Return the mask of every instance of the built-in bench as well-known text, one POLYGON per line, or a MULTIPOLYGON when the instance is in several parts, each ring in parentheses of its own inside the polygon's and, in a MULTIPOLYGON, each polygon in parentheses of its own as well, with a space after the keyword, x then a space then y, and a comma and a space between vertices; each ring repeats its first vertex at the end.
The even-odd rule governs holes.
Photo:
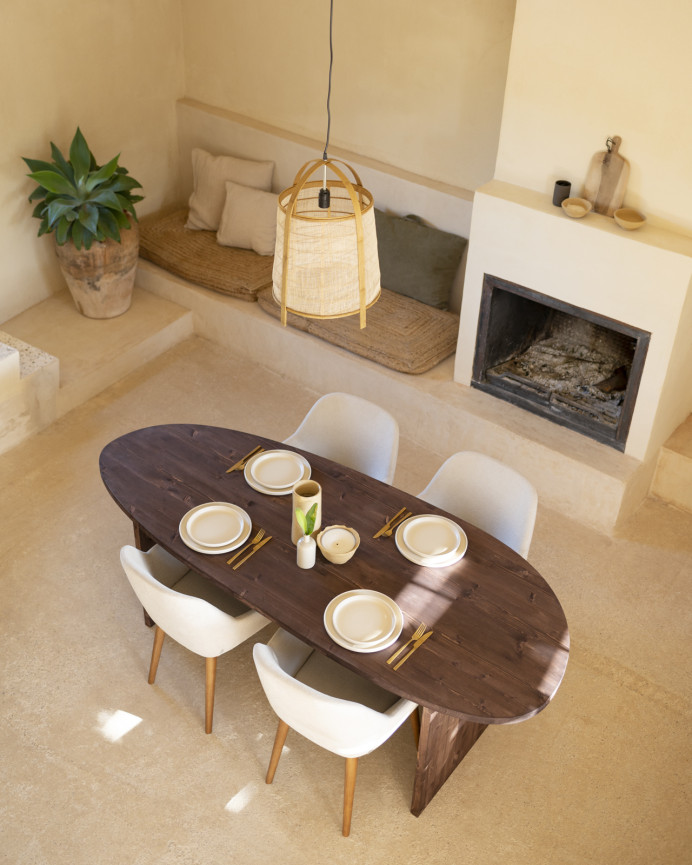
MULTIPOLYGON (((460 318, 454 313, 428 305, 413 298, 383 288, 380 299, 367 311, 367 327, 360 330, 357 316, 331 320, 309 319, 289 313, 288 325, 395 370, 410 374, 420 374, 432 368, 455 352, 460 318)), ((272 296, 273 256, 259 255, 251 250, 219 245, 215 231, 186 229, 187 208, 179 208, 147 216, 140 220, 140 256, 176 275, 203 287, 250 302, 258 301, 263 311, 278 319, 281 311, 272 296)))

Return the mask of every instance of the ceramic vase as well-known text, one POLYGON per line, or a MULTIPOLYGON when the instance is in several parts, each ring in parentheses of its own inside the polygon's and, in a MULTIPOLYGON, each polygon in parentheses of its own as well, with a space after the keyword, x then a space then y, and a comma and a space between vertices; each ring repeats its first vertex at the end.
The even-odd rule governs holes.
POLYGON ((317 532, 321 525, 321 513, 322 509, 321 500, 322 493, 321 486, 316 482, 312 480, 306 480, 298 483, 294 486, 292 496, 292 506, 293 504, 292 516, 291 539, 293 544, 297 544, 299 539, 303 536, 303 530, 297 520, 295 512, 298 507, 306 514, 314 503, 317 503, 317 507, 313 532, 317 532))
POLYGON ((311 568, 315 565, 316 557, 316 542, 312 535, 302 535, 297 542, 297 563, 300 568, 307 569, 311 568))

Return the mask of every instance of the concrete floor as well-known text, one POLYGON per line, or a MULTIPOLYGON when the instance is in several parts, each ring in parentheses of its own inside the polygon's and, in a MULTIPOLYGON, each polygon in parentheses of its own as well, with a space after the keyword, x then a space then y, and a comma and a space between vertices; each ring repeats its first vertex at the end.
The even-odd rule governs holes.
MULTIPOLYGON (((171 422, 199 422, 259 431, 280 440, 293 431, 317 395, 199 338, 191 338, 72 411, 38 435, 1 457, 3 578, 0 731, 4 791, 0 808, 0 862, 25 865, 281 863, 369 863, 472 863, 476 865, 669 865, 689 861, 689 742, 690 694, 688 586, 692 562, 692 515, 651 500, 612 538, 540 507, 530 559, 557 592, 571 625, 572 653, 566 676, 552 704, 533 720, 487 731, 419 819, 408 812, 415 759, 409 728, 403 727, 383 748, 361 760, 351 838, 341 838, 342 760, 292 734, 272 787, 263 782, 276 724, 250 660, 252 641, 219 660, 214 734, 203 733, 204 661, 167 641, 154 687, 146 682, 152 635, 142 624, 141 610, 121 570, 117 551, 132 539, 130 524, 103 488, 98 471, 99 450, 115 436, 144 425, 171 422)), ((396 484, 418 492, 443 460, 403 439, 396 484)))

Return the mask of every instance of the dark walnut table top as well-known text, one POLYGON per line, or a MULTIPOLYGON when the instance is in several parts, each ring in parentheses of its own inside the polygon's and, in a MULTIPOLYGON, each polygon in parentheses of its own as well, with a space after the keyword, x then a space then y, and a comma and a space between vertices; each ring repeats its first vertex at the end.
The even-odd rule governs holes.
POLYGON ((145 428, 125 435, 105 446, 100 458, 101 478, 114 500, 143 532, 189 566, 314 647, 394 693, 404 696, 431 710, 485 725, 511 723, 533 717, 549 703, 564 676, 569 650, 569 631, 564 613, 551 587, 525 559, 483 531, 402 491, 332 461, 299 450, 310 462, 313 478, 322 485, 323 525, 346 524, 358 530, 362 544, 347 565, 329 564, 318 551, 316 566, 308 571, 298 568, 291 538, 291 496, 269 496, 255 491, 246 483, 242 470, 226 474, 228 468, 256 445, 284 449, 284 444, 249 433, 207 426, 174 424, 145 428), (404 628, 399 642, 380 653, 354 653, 332 642, 323 625, 323 610, 336 595, 355 588, 374 589, 394 598, 404 613, 404 628), (236 571, 225 563, 230 554, 204 555, 187 548, 178 535, 179 521, 190 508, 208 501, 229 501, 248 511, 255 531, 262 526, 273 539, 236 571), (394 538, 371 538, 384 521, 404 506, 415 514, 438 513, 451 517, 468 535, 468 552, 457 564, 439 569, 417 566, 399 554, 394 538), (396 672, 384 661, 411 634, 422 620, 435 634, 396 672))

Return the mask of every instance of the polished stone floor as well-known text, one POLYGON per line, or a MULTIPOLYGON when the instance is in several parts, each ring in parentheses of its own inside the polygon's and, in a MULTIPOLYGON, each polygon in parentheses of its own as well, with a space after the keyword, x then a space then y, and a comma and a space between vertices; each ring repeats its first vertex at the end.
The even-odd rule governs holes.
MULTIPOLYGON (((131 526, 104 489, 98 474, 98 452, 114 437, 140 426, 170 422, 199 422, 259 431, 280 440, 293 431, 317 395, 199 338, 192 338, 119 382, 0 458, 2 501, 2 558, 0 747, 2 759, 0 862, 16 865, 178 865, 352 863, 472 863, 476 865, 668 865, 689 861, 690 675, 689 648, 692 515, 650 501, 612 538, 541 507, 529 558, 555 589, 570 622, 572 651, 566 676, 551 706, 529 722, 488 730, 419 819, 408 812, 415 757, 409 729, 404 727, 379 750, 360 761, 351 838, 341 838, 342 760, 292 734, 272 787, 263 783, 276 723, 255 676, 250 642, 219 660, 214 734, 203 733, 204 661, 167 641, 154 687, 145 682, 152 640, 117 559, 120 546, 131 541, 131 526)), ((396 484, 417 493, 448 454, 429 453, 403 440, 396 484)))

